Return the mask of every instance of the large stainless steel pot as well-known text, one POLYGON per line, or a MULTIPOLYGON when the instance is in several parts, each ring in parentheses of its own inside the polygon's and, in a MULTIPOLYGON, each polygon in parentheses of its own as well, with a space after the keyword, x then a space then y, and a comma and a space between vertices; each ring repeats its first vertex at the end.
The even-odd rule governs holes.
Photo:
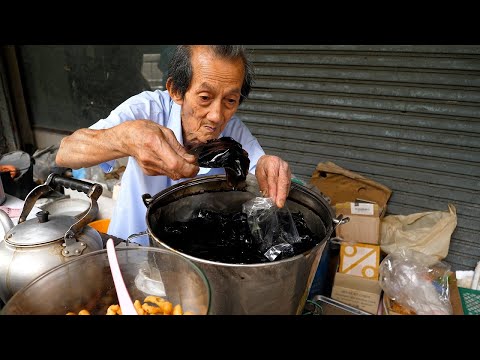
POLYGON ((93 184, 79 180, 60 177, 59 175, 51 174, 43 185, 36 186, 26 197, 23 209, 16 227, 4 211, 0 209, 0 222, 4 229, 6 235, 0 241, 0 298, 5 304, 13 294, 35 278, 48 270, 73 258, 103 248, 102 238, 98 232, 87 225, 94 219, 98 212, 97 200, 103 189, 100 184, 93 184), (89 210, 80 220, 73 216, 57 215, 51 215, 46 211, 41 211, 36 214, 36 218, 26 220, 36 201, 44 194, 53 190, 57 185, 83 192, 89 197, 91 202, 89 210))
POLYGON ((349 219, 334 218, 334 211, 322 194, 305 186, 293 183, 287 200, 287 206, 290 211, 300 211, 304 216, 307 224, 312 232, 319 236, 322 240, 309 250, 299 255, 273 262, 254 264, 234 264, 215 262, 195 257, 181 252, 170 246, 168 239, 159 238, 156 223, 167 224, 188 219, 195 209, 207 207, 220 212, 232 212, 241 211, 243 203, 260 195, 257 182, 254 176, 248 176, 245 189, 234 190, 228 186, 224 175, 216 175, 196 178, 170 187, 152 197, 148 194, 143 194, 143 201, 147 207, 146 220, 150 246, 166 248, 189 258, 204 271, 210 283, 212 291, 211 313, 228 315, 245 314, 301 314, 322 253, 327 241, 332 235, 336 226, 349 219))

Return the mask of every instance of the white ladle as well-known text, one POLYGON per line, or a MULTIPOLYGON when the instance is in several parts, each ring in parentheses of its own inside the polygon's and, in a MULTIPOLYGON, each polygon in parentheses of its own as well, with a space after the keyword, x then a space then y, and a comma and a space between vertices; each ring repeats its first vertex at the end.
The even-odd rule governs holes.
POLYGON ((121 273, 117 258, 113 240, 112 238, 109 238, 106 243, 107 253, 109 263, 115 286, 118 299, 120 304, 121 310, 123 315, 138 315, 124 282, 123 277, 121 273))

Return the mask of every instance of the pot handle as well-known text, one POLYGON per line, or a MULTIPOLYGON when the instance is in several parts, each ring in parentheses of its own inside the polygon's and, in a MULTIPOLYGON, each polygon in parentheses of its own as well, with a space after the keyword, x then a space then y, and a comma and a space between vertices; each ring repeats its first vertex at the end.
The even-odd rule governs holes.
POLYGON ((142 199, 146 207, 148 207, 152 201, 153 199, 151 195, 147 193, 142 195, 142 199))
POLYGON ((127 246, 131 243, 135 243, 134 241, 130 241, 133 239, 142 236, 147 236, 149 235, 147 231, 141 231, 143 232, 131 234, 127 239, 126 242, 126 246, 127 246))
POLYGON ((339 214, 337 218, 333 218, 333 220, 332 220, 334 224, 333 230, 335 230, 338 226, 346 223, 350 221, 350 218, 348 217, 343 217, 343 214, 339 214))

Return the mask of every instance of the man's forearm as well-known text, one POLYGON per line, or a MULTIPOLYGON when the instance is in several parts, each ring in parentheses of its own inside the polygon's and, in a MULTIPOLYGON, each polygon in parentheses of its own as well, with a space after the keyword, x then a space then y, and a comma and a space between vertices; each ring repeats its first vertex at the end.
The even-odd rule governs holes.
POLYGON ((69 136, 63 138, 56 156, 56 164, 59 166, 68 167, 75 169, 97 165, 103 162, 116 159, 127 156, 125 152, 121 150, 121 141, 118 141, 115 127, 103 130, 79 129, 69 136))

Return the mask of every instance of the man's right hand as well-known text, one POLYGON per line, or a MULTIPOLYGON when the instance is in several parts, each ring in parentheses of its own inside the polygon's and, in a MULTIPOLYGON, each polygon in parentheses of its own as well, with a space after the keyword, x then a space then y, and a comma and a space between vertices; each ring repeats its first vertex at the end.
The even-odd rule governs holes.
POLYGON ((199 168, 196 164, 195 156, 187 153, 185 148, 178 142, 172 130, 147 120, 135 120, 125 122, 117 126, 116 132, 118 140, 122 145, 123 151, 135 158, 138 164, 146 175, 165 175, 174 180, 193 177, 198 173, 199 168))
POLYGON ((70 135, 63 138, 56 156, 56 165, 78 169, 84 167, 90 167, 108 161, 127 156, 133 156, 145 174, 150 176, 165 175, 175 180, 193 177, 198 173, 199 169, 194 156, 187 153, 185 148, 177 141, 173 132, 169 129, 148 120, 131 120, 107 129, 96 130, 87 128, 79 129, 70 135))

